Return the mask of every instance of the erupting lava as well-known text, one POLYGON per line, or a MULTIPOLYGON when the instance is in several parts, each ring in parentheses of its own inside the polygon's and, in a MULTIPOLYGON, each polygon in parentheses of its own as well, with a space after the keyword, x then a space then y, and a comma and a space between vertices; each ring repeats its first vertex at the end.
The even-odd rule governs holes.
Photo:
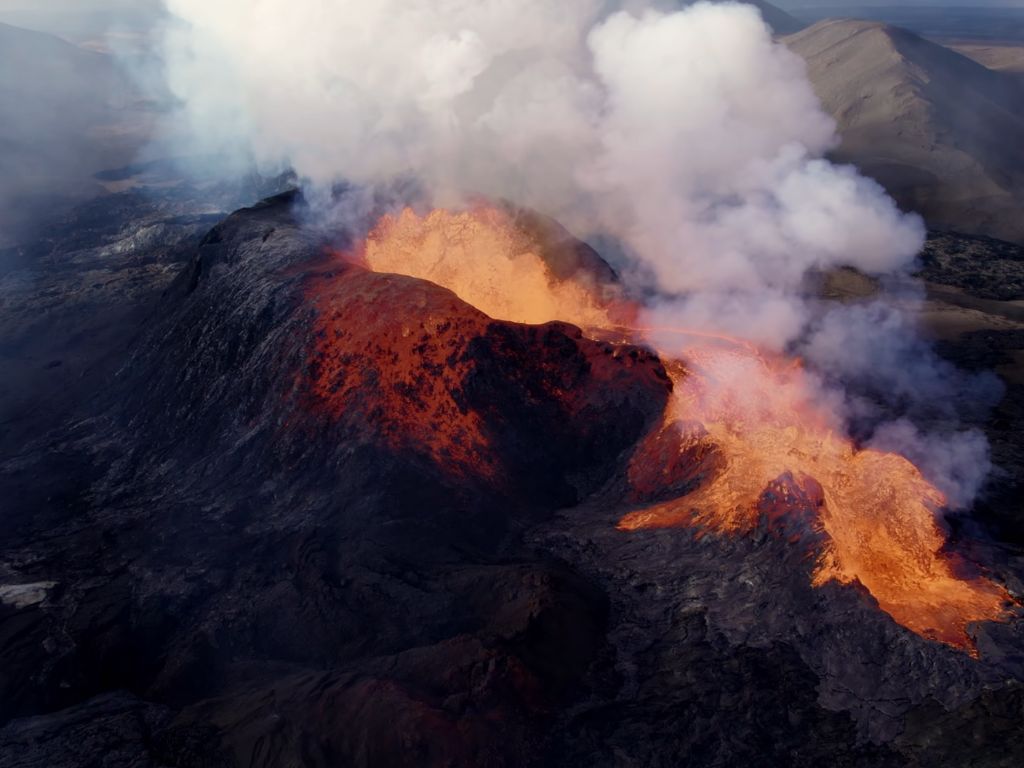
POLYGON ((457 213, 437 209, 422 218, 407 208, 397 217, 385 216, 369 236, 364 244, 363 259, 376 272, 393 272, 424 279, 452 290, 464 301, 493 318, 531 324, 560 320, 584 327, 606 327, 612 324, 607 308, 599 303, 592 288, 577 281, 554 279, 542 256, 542 246, 513 225, 508 213, 492 208, 481 208, 474 211, 457 213))
MULTIPOLYGON (((693 492, 628 514, 618 525, 623 530, 698 524, 731 535, 754 530, 767 506, 786 514, 815 513, 812 520, 768 520, 769 525, 796 524, 825 535, 813 578, 814 584, 860 582, 894 620, 920 635, 965 648, 973 647, 967 633, 969 623, 1003 618, 1008 594, 987 578, 966 576, 967 564, 943 550, 946 539, 935 517, 946 501, 911 462, 900 455, 855 447, 824 407, 810 376, 798 365, 736 345, 713 345, 703 342, 680 353, 685 363, 671 372, 675 395, 653 440, 669 440, 682 455, 714 451, 709 468, 693 492), (702 428, 698 433, 682 425, 695 422, 702 428)), ((643 470, 641 454, 634 458, 630 477, 641 479, 643 470)))
MULTIPOLYGON (((811 377, 798 362, 763 353, 750 344, 681 330, 679 350, 661 349, 674 384, 674 393, 663 419, 636 449, 628 471, 637 509, 620 520, 620 530, 696 525, 725 534, 748 533, 763 521, 773 530, 814 542, 818 556, 813 584, 860 582, 895 621, 923 636, 972 651, 968 626, 977 621, 1006 619, 1008 595, 1004 589, 980 575, 970 575, 968 564, 944 550, 946 538, 936 518, 946 499, 911 462, 899 455, 857 448, 844 434, 811 377)), ((367 239, 360 256, 372 270, 419 277, 441 285, 492 318, 524 323, 570 322, 599 337, 643 343, 646 331, 622 327, 622 319, 637 314, 600 297, 586 279, 558 279, 545 259, 544 244, 521 231, 505 211, 483 208, 458 214, 436 209, 424 218, 408 210, 396 217, 385 217, 367 239)))

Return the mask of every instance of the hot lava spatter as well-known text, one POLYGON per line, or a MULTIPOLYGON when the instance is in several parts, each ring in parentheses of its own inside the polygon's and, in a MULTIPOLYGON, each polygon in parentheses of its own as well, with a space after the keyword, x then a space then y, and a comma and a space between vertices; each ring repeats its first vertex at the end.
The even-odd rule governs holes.
MULTIPOLYGON (((467 212, 434 211, 422 217, 410 210, 382 219, 353 257, 374 271, 405 274, 441 285, 492 318, 530 324, 563 320, 599 338, 648 344, 654 330, 660 343, 653 345, 665 362, 675 390, 662 419, 636 449, 627 471, 635 508, 617 524, 621 531, 686 526, 732 536, 750 532, 762 523, 779 535, 812 542, 815 547, 814 584, 859 582, 894 620, 919 635, 974 652, 968 626, 976 622, 1006 620, 1010 598, 1004 588, 972 570, 960 557, 945 551, 946 537, 936 517, 947 500, 909 460, 897 454, 858 448, 845 434, 812 377, 798 362, 765 352, 748 343, 687 330, 635 328, 636 309, 598 295, 584 279, 557 279, 544 259, 544 245, 520 230, 506 211, 483 207, 467 212)), ((486 447, 449 440, 441 452, 447 455, 486 447)))

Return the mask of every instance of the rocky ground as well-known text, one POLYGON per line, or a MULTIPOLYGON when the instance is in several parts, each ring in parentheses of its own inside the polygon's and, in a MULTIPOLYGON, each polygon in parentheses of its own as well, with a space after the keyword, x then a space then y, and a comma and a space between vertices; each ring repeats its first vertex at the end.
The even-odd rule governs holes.
MULTIPOLYGON (((921 638, 894 623, 861 588, 810 585, 808 551, 764 528, 755 537, 730 539, 685 530, 621 532, 623 458, 661 411, 669 387, 660 361, 644 350, 593 342, 563 323, 531 328, 491 321, 440 287, 326 260, 323 241, 297 223, 294 196, 278 197, 217 224, 218 210, 128 192, 80 209, 39 247, 6 255, 0 329, 5 368, 0 466, 3 536, 0 542, 0 765, 6 766, 508 766, 831 765, 842 766, 1011 766, 1024 761, 1024 628, 1017 622, 975 628, 980 659, 921 638), (386 296, 389 312, 367 310, 372 296, 386 296), (436 452, 469 442, 477 453, 436 452)), ((1017 595, 1024 593, 1019 508, 1022 331, 1009 285, 1016 254, 999 243, 934 236, 924 266, 932 290, 927 316, 944 354, 962 365, 1002 371, 1008 393, 986 426, 1000 469, 967 537, 1017 595)))
MULTIPOLYGON (((1024 300, 1024 247, 988 238, 933 232, 929 238, 922 256, 923 268, 919 274, 922 278, 932 283, 953 287, 972 297, 1007 302, 1024 300)), ((997 307, 993 314, 1000 314, 997 307)))

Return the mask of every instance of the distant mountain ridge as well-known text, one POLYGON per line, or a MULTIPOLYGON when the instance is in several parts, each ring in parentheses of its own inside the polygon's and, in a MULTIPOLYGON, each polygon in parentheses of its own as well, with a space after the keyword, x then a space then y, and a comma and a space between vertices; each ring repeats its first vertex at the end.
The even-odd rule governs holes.
POLYGON ((882 183, 904 208, 921 212, 933 227, 1024 242, 1024 223, 1018 213, 1024 199, 1024 88, 1018 80, 987 68, 957 53, 900 28, 859 20, 826 20, 784 39, 786 44, 807 61, 809 77, 825 109, 836 119, 843 145, 834 153, 835 160, 853 163, 882 183))
POLYGON ((100 190, 90 176, 100 169, 129 163, 141 143, 139 113, 131 111, 139 95, 111 57, 84 49, 55 36, 0 23, 0 148, 0 242, 19 237, 33 217, 56 202, 81 199, 100 190))

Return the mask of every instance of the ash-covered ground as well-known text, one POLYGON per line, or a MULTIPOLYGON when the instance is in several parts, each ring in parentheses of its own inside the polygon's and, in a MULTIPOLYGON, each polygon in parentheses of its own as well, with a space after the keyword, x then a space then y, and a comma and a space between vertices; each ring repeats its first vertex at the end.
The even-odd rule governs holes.
MULTIPOLYGON (((670 386, 661 361, 649 351, 592 341, 565 323, 530 327, 492 320, 433 283, 331 263, 319 238, 300 226, 292 193, 221 218, 231 196, 115 194, 74 210, 39 245, 5 253, 0 319, 4 411, 0 441, 0 765, 7 766, 674 766, 678 765, 1009 766, 1024 762, 1024 625, 988 623, 973 628, 978 658, 900 627, 858 586, 811 587, 812 544, 764 527, 750 537, 727 538, 689 529, 621 532, 624 461, 663 408, 670 386), (463 455, 425 451, 424 424, 441 438, 469 435, 489 448, 483 469, 463 455), (418 364, 422 382, 395 394, 386 384, 418 364)), ((953 544, 978 557, 1013 594, 1024 595, 1021 511, 1024 331, 1011 246, 945 234, 932 236, 924 263, 927 318, 944 356, 965 367, 999 371, 1007 392, 985 425, 997 470, 972 516, 952 524, 953 544)))

